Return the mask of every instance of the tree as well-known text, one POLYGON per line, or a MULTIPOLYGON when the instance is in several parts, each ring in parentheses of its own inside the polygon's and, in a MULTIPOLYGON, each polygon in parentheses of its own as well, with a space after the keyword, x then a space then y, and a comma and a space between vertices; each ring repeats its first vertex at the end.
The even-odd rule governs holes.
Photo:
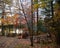
POLYGON ((52 27, 54 27, 56 32, 57 32, 56 35, 56 41, 59 46, 60 44, 60 40, 59 42, 60 38, 60 20, 59 22, 60 18, 60 12, 59 14, 60 10, 60 2, 59 4, 60 1, 58 0, 57 3, 58 6, 56 6, 57 8, 55 10, 55 17, 54 15, 53 20, 52 27))
MULTIPOLYGON (((5 11, 4 12, 5 6, 6 4, 10 4, 11 2, 11 0, 2 0, 0 1, 2 4, 1 3, 2 11, 2 19, 4 19, 5 11)), ((4 27, 2 22, 2 35, 4 35, 4 27)))
MULTIPOLYGON (((60 45, 60 40, 59 42, 60 38, 60 20, 59 22, 60 18, 60 12, 59 14, 60 10, 60 5, 59 7, 60 3, 59 4, 60 1, 58 0, 55 4, 54 12, 55 12, 54 16, 49 20, 44 19, 47 21, 44 23, 47 23, 49 27, 54 28, 54 29, 56 32, 55 31, 56 37, 56 42, 59 46, 60 45)), ((60 48, 60 47, 59 47, 59 48, 60 48)))

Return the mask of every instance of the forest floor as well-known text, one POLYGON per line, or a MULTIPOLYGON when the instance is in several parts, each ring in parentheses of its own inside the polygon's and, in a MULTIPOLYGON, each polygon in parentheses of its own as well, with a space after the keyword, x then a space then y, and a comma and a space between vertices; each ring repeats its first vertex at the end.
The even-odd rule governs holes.
POLYGON ((40 43, 41 44, 37 43, 36 44, 35 42, 33 47, 29 45, 31 44, 29 39, 19 39, 15 37, 8 37, 0 36, 0 48, 55 48, 55 45, 52 43, 48 44, 44 44, 40 43))

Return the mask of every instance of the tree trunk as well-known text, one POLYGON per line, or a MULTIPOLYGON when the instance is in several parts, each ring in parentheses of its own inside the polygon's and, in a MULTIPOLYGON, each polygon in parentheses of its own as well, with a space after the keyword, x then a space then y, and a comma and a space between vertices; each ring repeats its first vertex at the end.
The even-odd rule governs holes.
POLYGON ((4 36, 4 28, 2 23, 2 36, 4 36))

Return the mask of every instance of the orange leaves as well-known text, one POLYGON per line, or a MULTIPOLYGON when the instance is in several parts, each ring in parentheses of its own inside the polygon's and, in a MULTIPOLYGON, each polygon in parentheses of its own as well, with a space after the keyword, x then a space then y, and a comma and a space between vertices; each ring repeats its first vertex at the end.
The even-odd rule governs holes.
POLYGON ((6 24, 7 20, 5 19, 1 19, 1 22, 4 24, 6 24))
POLYGON ((26 22, 26 20, 22 17, 20 20, 19 16, 21 15, 18 14, 13 15, 15 16, 6 16, 6 18, 1 18, 1 22, 5 25, 11 24, 15 25, 19 25, 21 21, 21 24, 25 24, 26 22))
POLYGON ((19 16, 19 14, 15 14, 14 17, 14 18, 18 18, 19 16))

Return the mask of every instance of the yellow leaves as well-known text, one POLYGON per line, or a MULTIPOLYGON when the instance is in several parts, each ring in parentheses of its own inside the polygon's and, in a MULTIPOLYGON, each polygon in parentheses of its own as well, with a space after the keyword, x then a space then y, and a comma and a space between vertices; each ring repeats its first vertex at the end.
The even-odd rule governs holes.
POLYGON ((60 6, 56 3, 54 6, 54 8, 55 10, 59 8, 60 6))
POLYGON ((38 0, 33 0, 34 4, 38 4, 38 0))
POLYGON ((46 6, 46 4, 44 2, 42 5, 41 3, 39 7, 41 8, 45 8, 46 6))
POLYGON ((42 2, 39 4, 38 3, 33 5, 34 10, 35 9, 40 8, 45 8, 47 4, 48 3, 42 2))
POLYGON ((4 4, 5 3, 10 5, 11 4, 11 0, 4 0, 4 4))
POLYGON ((35 9, 37 9, 39 6, 39 4, 34 4, 33 7, 35 9))
POLYGON ((53 1, 51 0, 40 0, 40 2, 36 1, 38 0, 33 0, 34 4, 34 9, 35 9, 39 8, 37 7, 44 8, 47 6, 47 3, 53 1))
POLYGON ((40 0, 40 2, 49 2, 54 0, 40 0))
POLYGON ((38 8, 45 8, 46 6, 46 4, 44 3, 42 4, 34 4, 33 7, 34 10, 38 8))

